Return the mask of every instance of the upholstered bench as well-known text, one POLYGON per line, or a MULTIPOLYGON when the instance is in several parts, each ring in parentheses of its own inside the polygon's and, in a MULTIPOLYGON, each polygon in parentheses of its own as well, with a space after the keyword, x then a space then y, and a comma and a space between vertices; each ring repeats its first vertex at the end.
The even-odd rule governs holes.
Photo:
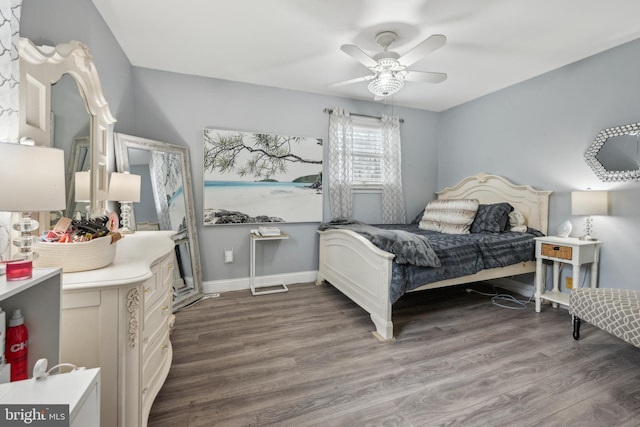
POLYGON ((581 319, 604 330, 633 345, 640 348, 640 291, 624 289, 594 288, 573 289, 570 296, 569 311, 573 318, 573 337, 578 341, 581 319))

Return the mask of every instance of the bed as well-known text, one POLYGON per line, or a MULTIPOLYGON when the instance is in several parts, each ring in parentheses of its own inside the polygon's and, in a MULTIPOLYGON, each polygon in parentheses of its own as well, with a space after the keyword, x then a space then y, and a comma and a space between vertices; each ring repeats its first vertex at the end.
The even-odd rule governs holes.
MULTIPOLYGON (((374 335, 381 341, 387 341, 393 339, 391 284, 395 255, 380 249, 359 233, 346 229, 319 230, 319 267, 316 284, 329 283, 369 313, 375 327, 374 335)), ((527 226, 546 234, 548 225, 548 210, 550 191, 537 190, 527 185, 517 185, 502 177, 495 175, 480 173, 464 179, 453 187, 446 188, 436 193, 439 200, 452 199, 477 199, 480 204, 491 204, 507 202, 524 216, 527 226)), ((535 259, 504 266, 482 269, 475 273, 431 282, 406 291, 411 292, 536 272, 535 259)))

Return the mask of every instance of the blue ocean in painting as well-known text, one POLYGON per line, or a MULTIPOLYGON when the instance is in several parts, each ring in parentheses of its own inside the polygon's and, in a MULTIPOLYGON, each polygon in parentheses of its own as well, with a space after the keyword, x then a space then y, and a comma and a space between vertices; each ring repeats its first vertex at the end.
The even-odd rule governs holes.
POLYGON ((322 216, 322 202, 323 198, 321 188, 313 188, 313 183, 303 182, 262 182, 240 181, 204 181, 204 203, 205 223, 210 215, 214 212, 223 210, 241 212, 251 217, 263 216, 280 218, 286 222, 307 222, 320 221, 322 216))

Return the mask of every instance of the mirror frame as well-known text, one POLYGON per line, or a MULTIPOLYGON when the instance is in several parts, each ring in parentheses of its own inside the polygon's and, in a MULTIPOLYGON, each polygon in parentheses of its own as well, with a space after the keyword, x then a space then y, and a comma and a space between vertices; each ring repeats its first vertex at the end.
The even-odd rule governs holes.
MULTIPOLYGON (((202 298, 203 294, 201 265, 193 193, 193 183, 191 173, 191 165, 188 148, 168 143, 114 132, 114 142, 117 172, 130 172, 130 165, 128 149, 131 148, 149 151, 161 151, 181 155, 183 172, 183 192, 185 201, 187 229, 189 240, 189 248, 191 256, 191 266, 193 274, 194 290, 191 294, 178 297, 174 296, 173 307, 174 311, 192 303, 202 298)), ((132 210, 131 227, 136 228, 135 216, 132 210)))
POLYGON ((116 120, 111 113, 103 93, 101 83, 91 54, 87 46, 77 41, 60 44, 54 47, 38 47, 30 39, 20 37, 18 45, 20 60, 20 69, 19 136, 33 139, 37 145, 51 146, 51 85, 55 83, 65 74, 70 74, 76 81, 80 94, 85 102, 90 119, 90 135, 91 195, 91 214, 99 215, 107 211, 108 179, 108 151, 111 126, 116 120))
POLYGON ((601 181, 608 182, 621 182, 640 181, 640 168, 632 170, 608 170, 596 156, 605 144, 613 137, 624 135, 637 135, 640 131, 640 123, 630 124, 603 129, 596 137, 594 141, 587 149, 584 156, 586 162, 591 168, 601 181))

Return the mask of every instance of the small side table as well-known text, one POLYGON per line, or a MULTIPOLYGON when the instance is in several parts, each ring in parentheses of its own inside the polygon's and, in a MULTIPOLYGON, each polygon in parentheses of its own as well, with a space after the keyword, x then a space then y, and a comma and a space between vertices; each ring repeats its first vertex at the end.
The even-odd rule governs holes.
POLYGON ((555 308, 560 304, 569 306, 569 294, 560 292, 559 287, 559 276, 561 263, 571 264, 573 268, 573 286, 578 288, 580 280, 580 267, 584 264, 591 264, 591 288, 596 288, 598 279, 598 269, 600 241, 587 241, 569 237, 546 236, 535 238, 536 244, 535 305, 536 312, 540 312, 542 300, 550 300, 555 308), (545 272, 542 265, 544 259, 553 261, 553 291, 545 291, 545 272))
POLYGON ((287 287, 284 283, 269 285, 264 285, 256 286, 255 281, 255 264, 256 242, 275 240, 284 240, 289 239, 289 235, 285 233, 281 232, 281 234, 276 236, 263 236, 250 232, 250 286, 252 295, 260 295, 284 292, 288 291, 287 287), (260 287, 266 288, 282 287, 278 289, 259 290, 260 287))

